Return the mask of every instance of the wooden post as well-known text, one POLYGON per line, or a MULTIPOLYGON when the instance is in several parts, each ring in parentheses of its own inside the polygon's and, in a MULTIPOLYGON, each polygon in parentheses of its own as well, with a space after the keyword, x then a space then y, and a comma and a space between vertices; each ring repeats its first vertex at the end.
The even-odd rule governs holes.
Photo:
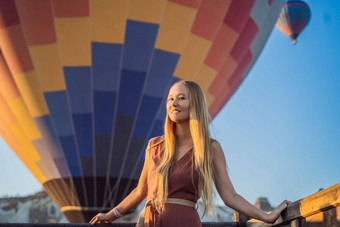
POLYGON ((293 227, 301 227, 300 222, 300 220, 298 219, 291 221, 290 226, 293 227))
POLYGON ((239 227, 246 227, 246 224, 249 219, 250 218, 246 216, 236 211, 235 210, 234 217, 234 221, 237 222, 239 227))

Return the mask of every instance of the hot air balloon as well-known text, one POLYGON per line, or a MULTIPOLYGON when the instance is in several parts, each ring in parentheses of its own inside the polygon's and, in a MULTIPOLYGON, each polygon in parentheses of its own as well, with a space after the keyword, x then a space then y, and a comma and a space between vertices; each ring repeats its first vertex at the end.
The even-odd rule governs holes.
POLYGON ((291 38, 293 44, 296 44, 297 40, 296 40, 299 35, 309 22, 311 16, 311 12, 309 7, 305 2, 298 0, 294 0, 290 1, 286 1, 282 8, 279 18, 276 24, 276 27, 283 33, 287 36, 291 38))
POLYGON ((144 159, 144 150, 149 138, 161 135, 165 116, 165 101, 168 89, 175 82, 181 79, 193 80, 200 84, 206 95, 211 116, 215 117, 244 79, 259 55, 278 18, 283 1, 225 0, 87 0, 1 0, 0 6, 0 133, 2 137, 37 179, 71 222, 86 222, 98 211, 105 212, 113 207, 136 186, 144 159))

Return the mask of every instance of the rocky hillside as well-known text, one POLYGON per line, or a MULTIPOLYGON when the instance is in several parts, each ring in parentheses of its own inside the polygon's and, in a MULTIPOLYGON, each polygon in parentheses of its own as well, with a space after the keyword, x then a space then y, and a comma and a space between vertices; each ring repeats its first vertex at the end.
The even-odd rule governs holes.
POLYGON ((33 195, 25 197, 16 197, 0 198, 0 223, 64 223, 68 222, 64 216, 60 211, 58 207, 48 195, 44 190, 33 195))

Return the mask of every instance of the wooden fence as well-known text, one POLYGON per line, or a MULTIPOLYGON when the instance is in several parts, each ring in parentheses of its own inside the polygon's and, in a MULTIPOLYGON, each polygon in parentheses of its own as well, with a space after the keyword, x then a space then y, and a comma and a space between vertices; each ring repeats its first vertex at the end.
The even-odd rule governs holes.
POLYGON ((268 224, 252 219, 248 220, 248 218, 243 215, 236 213, 235 216, 235 222, 239 222, 238 226, 257 227, 277 226, 288 227, 288 226, 295 227, 327 227, 340 226, 340 183, 337 184, 326 189, 322 190, 295 202, 291 203, 283 213, 277 222, 273 224, 268 224))

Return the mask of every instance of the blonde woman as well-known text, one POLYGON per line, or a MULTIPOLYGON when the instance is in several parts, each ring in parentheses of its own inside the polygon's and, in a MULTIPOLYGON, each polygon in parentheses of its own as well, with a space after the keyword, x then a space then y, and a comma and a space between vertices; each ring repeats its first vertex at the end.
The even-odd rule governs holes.
POLYGON ((154 138, 150 140, 146 152, 144 166, 137 187, 118 205, 109 212, 97 214, 89 223, 93 224, 113 221, 147 198, 147 202, 138 224, 140 226, 164 226, 168 227, 175 226, 202 226, 196 208, 197 199, 202 198, 206 212, 210 212, 212 207, 213 183, 225 205, 250 217, 270 223, 274 222, 288 205, 288 201, 283 202, 271 212, 267 213, 253 206, 235 191, 227 173, 225 156, 220 145, 217 141, 210 139, 208 127, 209 119, 205 97, 199 85, 191 81, 179 81, 172 86, 169 92, 167 100, 167 115, 164 128, 164 136, 154 138))

